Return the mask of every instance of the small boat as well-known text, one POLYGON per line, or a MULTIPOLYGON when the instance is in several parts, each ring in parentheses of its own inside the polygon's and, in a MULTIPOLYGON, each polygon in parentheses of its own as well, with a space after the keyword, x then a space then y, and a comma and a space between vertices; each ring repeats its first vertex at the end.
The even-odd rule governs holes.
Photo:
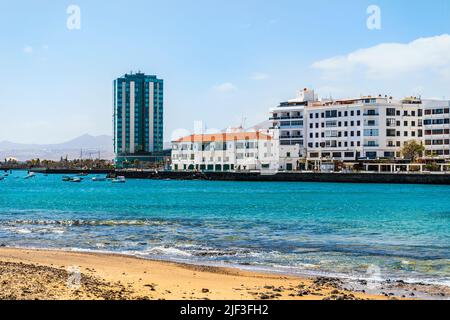
POLYGON ((106 177, 94 177, 93 176, 92 181, 97 182, 103 182, 107 180, 106 177))
POLYGON ((125 177, 124 176, 120 176, 112 180, 112 183, 125 183, 126 181, 125 177))
POLYGON ((70 182, 72 178, 68 176, 63 176, 62 179, 63 182, 70 182))
POLYGON ((74 177, 72 178, 71 178, 70 182, 78 183, 82 182, 82 179, 78 177, 74 177))
POLYGON ((24 179, 28 179, 32 178, 36 176, 34 172, 30 172, 25 178, 24 176, 24 179))

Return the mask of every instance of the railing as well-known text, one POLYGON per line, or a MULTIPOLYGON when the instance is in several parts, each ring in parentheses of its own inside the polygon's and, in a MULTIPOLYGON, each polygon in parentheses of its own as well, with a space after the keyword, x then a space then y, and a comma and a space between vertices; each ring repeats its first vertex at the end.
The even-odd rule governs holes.
POLYGON ((302 116, 295 116, 293 117, 270 117, 269 120, 300 120, 305 118, 302 116))
POLYGON ((299 135, 293 135, 291 136, 282 136, 279 138, 284 139, 303 139, 303 136, 299 135))

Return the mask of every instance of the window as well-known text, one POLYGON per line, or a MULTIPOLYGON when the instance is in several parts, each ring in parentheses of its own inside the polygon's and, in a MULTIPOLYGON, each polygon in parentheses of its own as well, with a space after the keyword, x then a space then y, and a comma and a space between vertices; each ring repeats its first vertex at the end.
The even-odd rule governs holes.
POLYGON ((396 126, 396 120, 391 118, 387 119, 386 120, 386 126, 388 127, 392 127, 396 126))
POLYGON ((392 117, 395 116, 395 108, 387 108, 386 110, 386 114, 388 117, 392 117))
POLYGON ((391 137, 395 137, 396 135, 396 130, 394 129, 387 129, 386 132, 386 136, 391 137))
POLYGON ((368 109, 366 115, 371 116, 373 116, 378 115, 377 110, 373 109, 369 109, 369 111, 368 109))
POLYGON ((326 121, 326 125, 327 129, 329 127, 337 127, 337 121, 326 121))
POLYGON ((379 130, 377 129, 365 129, 364 132, 364 136, 379 136, 379 130))
POLYGON ((377 152, 366 152, 366 157, 369 159, 376 159, 377 157, 377 152))
POLYGON ((325 137, 336 137, 338 136, 338 132, 335 130, 327 130, 325 133, 325 137))
POLYGON ((325 113, 325 117, 328 118, 336 118, 338 114, 337 111, 338 110, 329 110, 331 111, 326 111, 325 113))
POLYGON ((345 152, 344 156, 346 157, 344 158, 353 158, 354 156, 354 152, 345 152))

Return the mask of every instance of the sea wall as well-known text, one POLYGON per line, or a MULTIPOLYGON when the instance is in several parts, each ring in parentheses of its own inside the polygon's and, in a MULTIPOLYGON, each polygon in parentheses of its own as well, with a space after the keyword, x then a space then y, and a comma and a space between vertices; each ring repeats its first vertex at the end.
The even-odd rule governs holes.
POLYGON ((272 175, 262 175, 258 173, 213 172, 205 173, 179 172, 128 172, 116 172, 116 175, 121 175, 131 179, 166 179, 189 180, 238 181, 271 182, 322 182, 345 183, 376 183, 399 184, 427 184, 450 185, 450 174, 412 174, 398 173, 394 174, 384 173, 279 173, 272 175))
POLYGON ((162 180, 166 179, 181 180, 201 180, 224 181, 272 182, 317 182, 340 183, 366 183, 389 184, 419 184, 442 185, 450 185, 450 174, 414 173, 315 173, 307 172, 303 173, 295 172, 290 173, 286 172, 269 175, 262 175, 256 172, 195 172, 145 171, 111 170, 106 169, 92 170, 62 169, 42 169, 38 170, 31 170, 39 173, 56 174, 77 174, 81 173, 94 174, 104 174, 111 177, 124 176, 128 179, 147 179, 162 180))

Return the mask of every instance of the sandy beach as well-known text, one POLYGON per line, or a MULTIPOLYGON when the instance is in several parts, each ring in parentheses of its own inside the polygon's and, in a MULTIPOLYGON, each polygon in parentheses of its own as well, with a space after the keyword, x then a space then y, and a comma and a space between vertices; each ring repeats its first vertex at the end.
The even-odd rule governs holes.
POLYGON ((370 295, 359 292, 351 292, 343 289, 339 280, 323 278, 309 279, 249 272, 235 269, 185 265, 167 262, 153 261, 120 255, 55 251, 0 248, 0 299, 35 299, 56 300, 61 299, 118 300, 157 299, 174 300, 263 300, 267 299, 286 300, 325 300, 389 299, 384 296, 370 295), (73 270, 80 270, 79 287, 74 279, 73 270))

